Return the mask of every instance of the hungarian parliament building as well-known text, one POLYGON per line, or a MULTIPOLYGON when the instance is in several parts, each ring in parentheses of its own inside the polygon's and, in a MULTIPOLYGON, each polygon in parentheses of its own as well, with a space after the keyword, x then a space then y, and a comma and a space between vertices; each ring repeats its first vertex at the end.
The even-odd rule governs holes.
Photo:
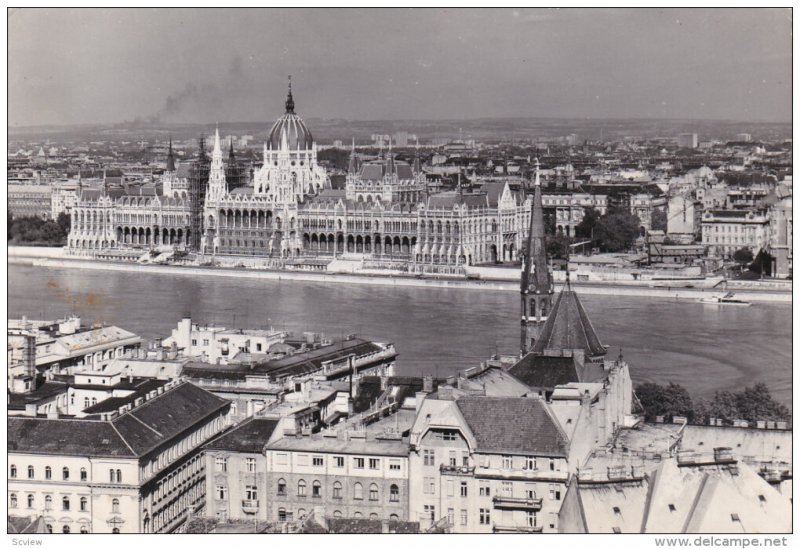
POLYGON ((248 174, 237 172, 232 145, 226 162, 217 130, 210 159, 201 144, 198 158, 176 167, 171 142, 161 189, 146 196, 129 194, 121 188, 80 189, 68 241, 70 254, 109 258, 173 250, 195 255, 200 263, 246 263, 277 267, 303 264, 318 265, 335 258, 358 260, 365 266, 423 272, 460 274, 467 265, 517 261, 530 217, 531 198, 503 181, 485 182, 470 193, 458 190, 431 193, 417 154, 412 164, 396 160, 391 151, 374 161, 361 162, 353 148, 344 189, 333 189, 325 168, 318 164, 316 143, 301 117, 297 115, 290 85, 284 113, 273 126, 263 148, 263 164, 248 174))

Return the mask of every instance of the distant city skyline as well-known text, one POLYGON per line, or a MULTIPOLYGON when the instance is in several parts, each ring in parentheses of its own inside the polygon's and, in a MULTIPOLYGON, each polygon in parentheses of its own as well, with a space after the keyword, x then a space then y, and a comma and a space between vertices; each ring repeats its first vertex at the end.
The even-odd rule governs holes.
POLYGON ((791 122, 792 11, 788 9, 476 9, 384 10, 337 9, 206 10, 198 9, 20 9, 9 13, 9 126, 111 124, 126 121, 184 123, 270 121, 282 110, 287 75, 292 74, 298 113, 307 118, 362 120, 448 120, 515 117, 704 119, 791 122))

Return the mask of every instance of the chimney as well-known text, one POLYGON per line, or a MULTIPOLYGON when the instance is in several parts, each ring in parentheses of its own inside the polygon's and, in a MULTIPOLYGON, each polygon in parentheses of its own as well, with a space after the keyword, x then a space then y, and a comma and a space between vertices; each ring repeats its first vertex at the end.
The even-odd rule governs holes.
POLYGON ((433 391, 433 377, 430 375, 425 375, 423 378, 423 392, 428 393, 432 393, 433 391))
POLYGON ((25 375, 31 378, 33 383, 31 384, 35 385, 36 373, 36 369, 35 365, 36 359, 36 340, 34 335, 26 334, 24 338, 23 354, 22 358, 24 366, 25 375))

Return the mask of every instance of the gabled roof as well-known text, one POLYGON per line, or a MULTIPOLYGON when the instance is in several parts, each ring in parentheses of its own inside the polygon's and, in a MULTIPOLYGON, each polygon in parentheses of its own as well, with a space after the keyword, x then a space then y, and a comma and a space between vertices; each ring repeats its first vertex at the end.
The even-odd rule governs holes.
POLYGON ((475 437, 477 446, 476 451, 480 453, 504 453, 508 454, 562 457, 567 457, 568 439, 546 407, 544 401, 535 398, 465 397, 456 401, 458 409, 475 437))
POLYGON ((584 350, 587 357, 602 356, 606 354, 606 349, 601 343, 576 293, 566 288, 558 296, 539 337, 535 342, 532 351, 537 354, 544 354, 548 350, 584 350))

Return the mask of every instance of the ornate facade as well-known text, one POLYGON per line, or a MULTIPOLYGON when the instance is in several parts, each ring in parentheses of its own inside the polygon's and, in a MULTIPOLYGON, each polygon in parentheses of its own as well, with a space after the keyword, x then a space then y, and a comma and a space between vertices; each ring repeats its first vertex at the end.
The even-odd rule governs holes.
POLYGON ((290 83, 284 114, 274 124, 264 145, 262 165, 247 178, 231 153, 225 163, 217 131, 210 163, 201 151, 201 157, 187 169, 176 167, 170 143, 162 194, 134 198, 122 190, 84 191, 73 215, 73 229, 69 241, 70 250, 90 250, 122 248, 152 248, 166 244, 194 251, 204 259, 246 257, 264 258, 277 266, 304 257, 359 260, 364 267, 389 268, 419 272, 462 274, 465 265, 518 260, 530 214, 530 202, 522 191, 513 191, 506 182, 486 182, 477 192, 465 193, 461 190, 431 194, 417 155, 412 165, 395 159, 391 149, 377 160, 361 163, 353 150, 344 190, 332 189, 328 175, 317 159, 317 146, 301 117, 297 116, 290 83), (202 163, 208 169, 203 192, 196 192, 192 167, 202 163), (230 183, 235 174, 237 188, 230 183))

